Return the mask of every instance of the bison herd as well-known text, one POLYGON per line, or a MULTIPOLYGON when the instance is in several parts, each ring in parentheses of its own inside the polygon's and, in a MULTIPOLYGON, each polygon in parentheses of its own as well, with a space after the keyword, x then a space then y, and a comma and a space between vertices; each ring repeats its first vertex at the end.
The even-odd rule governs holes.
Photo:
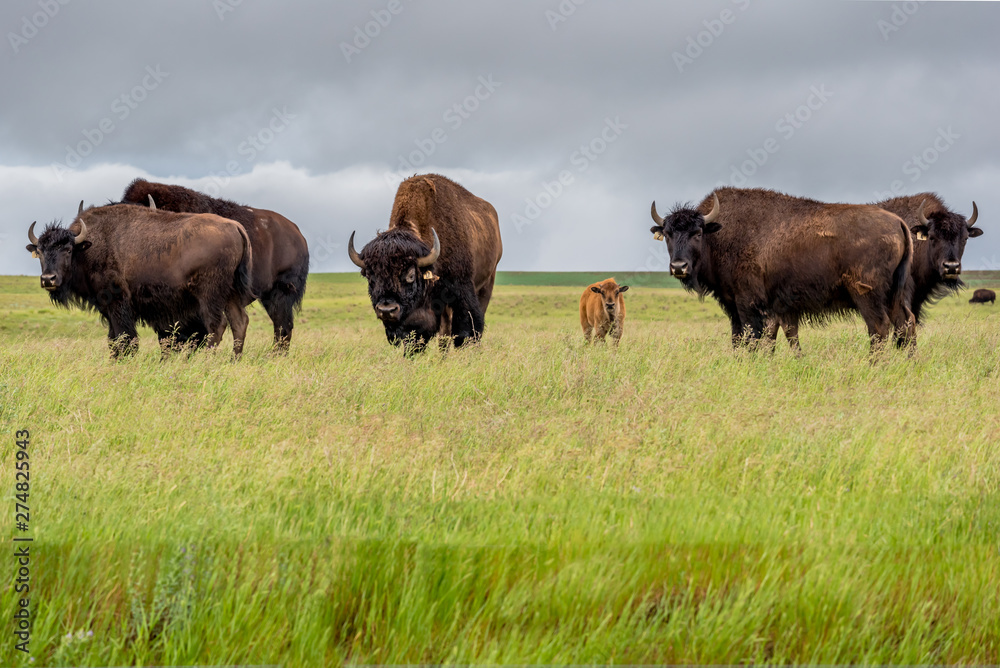
MULTIPOLYGON (((873 350, 891 339, 899 347, 913 346, 925 306, 960 288, 961 261, 967 239, 981 235, 976 204, 968 220, 930 193, 862 205, 825 203, 768 190, 721 187, 695 205, 681 204, 662 217, 653 202, 651 234, 667 244, 671 272, 689 292, 715 297, 730 321, 733 347, 755 347, 764 339, 773 342, 781 328, 793 349, 799 351, 798 329, 801 319, 819 323, 856 312, 865 320, 873 350)), ((309 265, 308 244, 296 225, 280 214, 214 198, 187 188, 135 179, 125 190, 121 202, 84 209, 83 202, 70 226, 49 225, 38 238, 32 222, 27 249, 41 262, 41 284, 55 303, 98 311, 106 325, 113 358, 136 350, 138 322, 155 330, 164 352, 184 346, 217 345, 227 325, 233 329, 235 356, 241 353, 248 322, 245 307, 259 299, 274 325, 274 349, 287 352, 292 337, 295 311, 302 305, 309 265)), ((351 233, 348 255, 367 280, 372 307, 389 341, 409 354, 420 352, 435 335, 442 349, 479 340, 503 250, 495 207, 444 176, 431 174, 412 176, 399 186, 387 228, 358 251, 351 233)), ((586 341, 621 340, 627 287, 610 278, 586 287, 580 302, 580 321, 586 341)), ((994 292, 978 289, 970 302, 994 302, 994 292)))

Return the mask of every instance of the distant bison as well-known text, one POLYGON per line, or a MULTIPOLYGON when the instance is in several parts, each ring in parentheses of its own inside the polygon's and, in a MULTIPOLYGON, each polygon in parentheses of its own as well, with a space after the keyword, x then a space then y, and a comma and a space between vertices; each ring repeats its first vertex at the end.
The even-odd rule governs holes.
POLYGON ((651 213, 656 225, 650 230, 656 238, 667 240, 671 272, 690 291, 714 296, 730 319, 733 346, 759 341, 768 317, 797 323, 800 315, 822 319, 853 308, 860 312, 867 325, 872 347, 893 334, 900 344, 912 334, 912 316, 906 306, 905 285, 913 250, 910 232, 901 218, 873 205, 827 204, 763 189, 719 188, 696 207, 678 204, 666 218, 658 216, 654 202, 651 213))
POLYGON ((969 301, 969 303, 994 303, 996 298, 996 294, 993 290, 987 289, 976 289, 972 297, 969 301))
POLYGON ((590 343, 595 336, 602 342, 610 331, 614 345, 618 344, 622 335, 626 309, 622 294, 629 289, 629 285, 619 286, 613 277, 591 285, 583 292, 580 301, 580 321, 586 342, 590 343))
MULTIPOLYGON (((297 226, 285 217, 272 211, 247 207, 228 200, 215 198, 181 186, 155 183, 136 178, 125 190, 121 202, 185 213, 211 213, 236 221, 247 231, 253 250, 253 287, 273 324, 275 349, 286 351, 289 347, 294 326, 294 310, 300 308, 305 290, 309 265, 309 253, 307 243, 297 226)), ((196 338, 206 332, 184 332, 181 334, 196 338)))
POLYGON ((208 214, 194 215, 155 211, 131 205, 120 204, 84 209, 82 201, 77 217, 68 228, 50 224, 39 238, 34 235, 34 222, 29 228, 27 250, 41 260, 41 287, 47 290, 52 301, 62 306, 74 305, 98 311, 107 325, 112 357, 133 352, 137 346, 137 321, 153 327, 163 343, 176 328, 208 331, 211 345, 220 341, 228 320, 234 334, 234 354, 240 355, 249 320, 243 308, 255 299, 251 284, 252 250, 246 230, 231 220, 208 214))
POLYGON ((482 334, 502 247, 497 213, 492 205, 445 177, 433 174, 414 176, 402 182, 395 197, 388 230, 379 234, 358 253, 354 246, 354 233, 350 236, 348 255, 367 280, 371 302, 376 315, 383 323, 387 339, 395 346, 405 342, 404 351, 408 354, 421 351, 433 336, 440 335, 439 345, 444 348, 453 336, 456 347, 478 339, 482 334))

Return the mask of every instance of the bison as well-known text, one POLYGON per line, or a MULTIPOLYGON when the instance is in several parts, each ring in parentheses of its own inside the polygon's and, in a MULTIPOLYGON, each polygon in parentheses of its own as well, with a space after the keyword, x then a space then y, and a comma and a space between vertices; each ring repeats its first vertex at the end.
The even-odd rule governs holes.
POLYGON ((969 301, 969 303, 995 303, 996 294, 992 289, 976 289, 973 296, 969 301))
MULTIPOLYGON (((215 198, 181 186, 149 182, 142 179, 136 179, 126 188, 121 202, 185 213, 211 213, 237 222, 247 231, 253 250, 253 291, 259 298, 273 324, 275 350, 288 351, 294 326, 294 311, 300 309, 305 290, 309 265, 309 254, 307 242, 296 225, 280 214, 268 210, 251 208, 228 200, 215 198)), ((207 332, 201 331, 181 332, 181 335, 196 339, 207 332)))
POLYGON ((690 291, 714 296, 731 321, 733 346, 758 343, 769 315, 796 322, 801 315, 823 319, 840 314, 847 306, 860 312, 867 325, 873 349, 892 334, 900 344, 912 334, 912 316, 906 306, 905 284, 912 256, 912 239, 905 223, 897 216, 873 205, 827 204, 763 189, 719 188, 696 207, 678 204, 666 218, 658 216, 654 202, 651 213, 656 225, 650 229, 656 239, 665 239, 670 257, 670 272, 690 291))
POLYGON ((164 342, 176 328, 200 328, 210 333, 209 343, 218 344, 225 329, 226 318, 233 330, 235 356, 241 353, 249 320, 243 308, 256 298, 252 290, 253 265, 251 243, 243 228, 231 220, 208 214, 193 215, 155 211, 132 205, 118 204, 84 209, 82 201, 75 221, 67 227, 51 224, 36 238, 33 222, 27 232, 31 243, 25 248, 41 261, 41 284, 55 304, 96 310, 108 326, 108 338, 112 357, 129 354, 137 350, 137 322, 150 325, 164 342))
POLYGON ((480 337, 484 329, 485 315, 492 294, 497 266, 503 253, 497 213, 492 205, 442 175, 414 175, 400 184, 392 208, 388 230, 380 233, 359 252, 355 251, 353 231, 349 241, 349 257, 368 281, 369 296, 376 315, 383 323, 387 339, 395 346, 403 342, 406 354, 422 351, 432 336, 439 335, 440 348, 445 349, 452 338, 457 348, 480 337))
MULTIPOLYGON (((973 226, 978 217, 978 208, 973 201, 973 215, 967 220, 960 214, 950 211, 935 193, 922 193, 917 195, 892 198, 875 204, 880 207, 902 218, 915 237, 914 250, 906 290, 909 295, 908 308, 912 312, 916 324, 921 323, 924 306, 932 305, 948 294, 958 291, 964 285, 960 279, 962 257, 967 240, 981 235, 984 231, 973 226)), ((782 327, 792 348, 798 350, 798 323, 795 319, 783 318, 770 323, 768 334, 772 340, 776 338, 778 324, 782 327)))
POLYGON ((602 343, 607 335, 610 331, 614 344, 617 346, 623 333, 623 327, 626 311, 623 293, 630 289, 628 285, 619 286, 613 277, 593 284, 585 289, 580 300, 580 321, 586 343, 590 343, 595 335, 602 343))

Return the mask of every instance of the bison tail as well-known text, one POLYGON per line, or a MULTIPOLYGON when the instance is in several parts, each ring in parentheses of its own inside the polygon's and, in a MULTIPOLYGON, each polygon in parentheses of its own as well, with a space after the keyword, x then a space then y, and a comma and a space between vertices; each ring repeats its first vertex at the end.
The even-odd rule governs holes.
POLYGON ((241 225, 236 224, 243 241, 243 253, 241 261, 237 267, 234 279, 234 289, 244 306, 250 304, 258 298, 253 291, 252 278, 253 264, 251 243, 245 230, 241 225))
POLYGON ((899 219, 904 241, 904 255, 893 273, 891 292, 891 313, 896 327, 904 326, 903 338, 909 340, 915 340, 915 319, 909 307, 912 300, 913 283, 910 277, 910 273, 913 256, 913 242, 911 232, 903 220, 899 219))

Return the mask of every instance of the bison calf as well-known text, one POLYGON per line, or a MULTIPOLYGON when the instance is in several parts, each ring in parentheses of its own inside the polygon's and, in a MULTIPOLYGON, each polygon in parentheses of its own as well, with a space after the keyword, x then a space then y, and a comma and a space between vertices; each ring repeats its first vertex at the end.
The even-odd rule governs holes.
POLYGON ((976 289, 972 297, 969 301, 969 303, 994 303, 995 301, 996 295, 994 291, 989 289, 976 289))
POLYGON ((603 342, 607 334, 611 333, 614 344, 618 344, 622 335, 625 315, 625 304, 622 294, 630 288, 626 285, 620 287, 612 277, 601 282, 592 284, 584 291, 580 301, 580 321, 586 342, 590 343, 595 335, 603 342))

